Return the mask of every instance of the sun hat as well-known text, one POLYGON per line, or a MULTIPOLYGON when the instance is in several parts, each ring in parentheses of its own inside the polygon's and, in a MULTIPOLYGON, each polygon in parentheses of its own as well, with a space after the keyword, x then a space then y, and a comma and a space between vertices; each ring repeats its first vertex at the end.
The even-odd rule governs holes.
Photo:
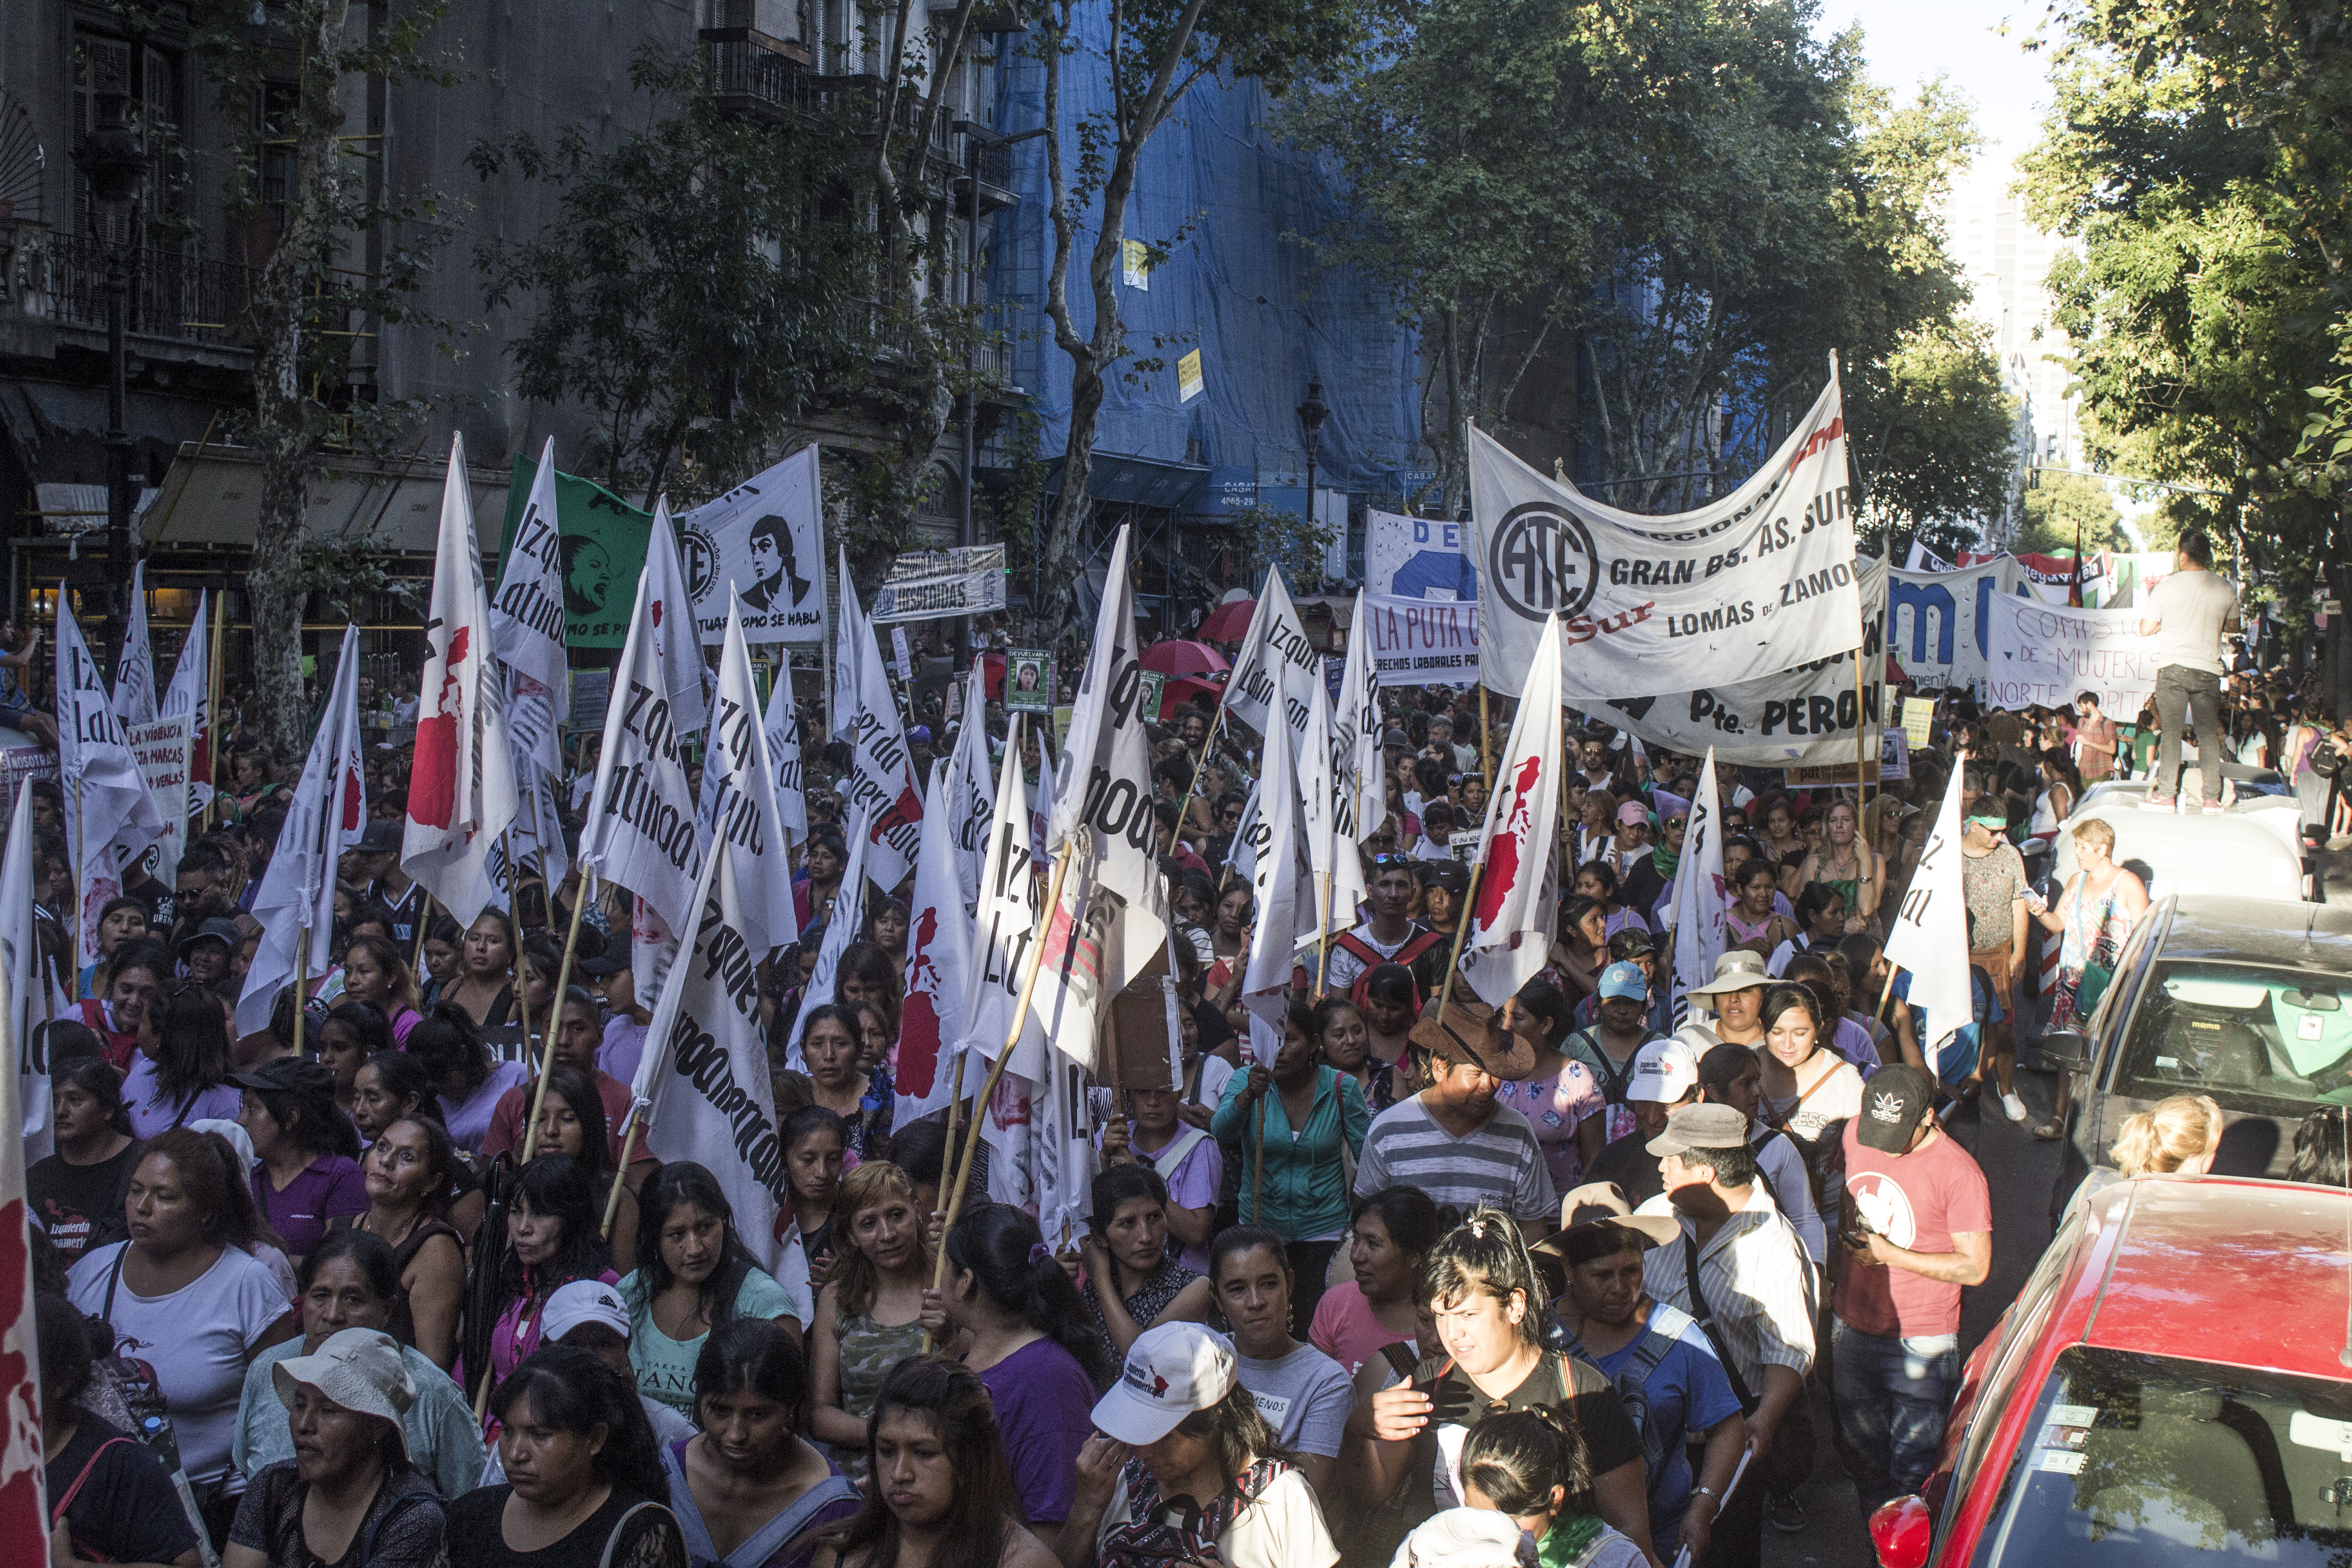
POLYGON ((1660 1157, 1706 1150, 1747 1147, 1748 1128, 1746 1116, 1736 1107, 1717 1102, 1681 1107, 1670 1114, 1666 1131, 1645 1143, 1645 1152, 1660 1157))
POLYGON ((383 1331, 351 1327, 330 1336, 313 1354, 288 1358, 272 1366, 272 1384, 282 1405, 291 1411, 297 1385, 310 1385, 343 1409, 387 1421, 397 1436, 404 1456, 407 1452, 404 1416, 416 1399, 417 1389, 404 1365, 399 1343, 383 1331))
POLYGON ((1762 957, 1747 949, 1733 949, 1717 958, 1713 978, 1707 984, 1687 987, 1685 994, 1694 996, 1710 996, 1753 988, 1766 987, 1773 983, 1762 957))
POLYGON ((1530 1248, 1531 1252, 1565 1258, 1567 1236, 1573 1230, 1604 1225, 1628 1231, 1639 1238, 1643 1250, 1673 1242, 1680 1236, 1679 1220, 1667 1215, 1637 1215, 1629 1196, 1614 1182, 1588 1183, 1570 1191, 1562 1199, 1559 1230, 1530 1248))
POLYGON ((1170 1322, 1152 1327, 1136 1339, 1126 1358, 1118 1380, 1091 1410, 1093 1426, 1118 1441, 1139 1447, 1160 1440, 1190 1414, 1216 1405, 1238 1384, 1235 1354, 1229 1341, 1213 1330, 1194 1322, 1170 1322))

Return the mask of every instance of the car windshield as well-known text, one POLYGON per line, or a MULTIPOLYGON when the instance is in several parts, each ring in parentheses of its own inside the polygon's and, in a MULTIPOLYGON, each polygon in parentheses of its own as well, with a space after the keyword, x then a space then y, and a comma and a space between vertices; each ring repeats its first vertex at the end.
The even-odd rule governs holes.
POLYGON ((2352 1559, 2352 1384, 2236 1369, 2077 1345, 2063 1352, 2037 1402, 2032 1433, 2011 1463, 1975 1558, 1977 1567, 2101 1563, 2209 1563, 2214 1555, 2279 1564, 2341 1564, 2352 1559))
POLYGON ((2225 1110, 2299 1119, 2314 1102, 2352 1103, 2352 1006, 2346 1004, 2346 977, 2329 973, 2195 959, 2161 961, 2134 1016, 2118 1087, 2128 1097, 2152 1100, 2182 1091, 2211 1094, 2225 1110))

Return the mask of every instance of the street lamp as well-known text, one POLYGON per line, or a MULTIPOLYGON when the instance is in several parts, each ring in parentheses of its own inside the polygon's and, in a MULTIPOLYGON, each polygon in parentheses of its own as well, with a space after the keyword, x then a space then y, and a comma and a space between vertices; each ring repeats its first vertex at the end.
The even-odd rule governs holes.
POLYGON ((1303 430, 1307 461, 1307 520, 1311 525, 1319 524, 1316 503, 1317 458, 1320 432, 1330 412, 1322 394, 1319 378, 1311 378, 1308 393, 1296 410, 1303 430))
POLYGON ((147 164, 143 141, 126 118, 127 92, 108 89, 94 94, 95 122, 72 150, 72 162, 89 184, 92 198, 94 236, 105 258, 109 342, 109 426, 105 441, 109 458, 108 563, 111 642, 118 645, 128 622, 127 591, 131 570, 130 462, 132 443, 126 429, 127 358, 125 340, 129 273, 135 239, 131 221, 147 164))

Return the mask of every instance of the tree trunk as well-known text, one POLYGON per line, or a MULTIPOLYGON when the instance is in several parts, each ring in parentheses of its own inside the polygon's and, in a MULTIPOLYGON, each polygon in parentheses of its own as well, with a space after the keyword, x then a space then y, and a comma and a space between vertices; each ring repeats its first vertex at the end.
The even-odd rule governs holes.
POLYGON ((251 311, 256 332, 255 416, 249 438, 261 455, 261 494, 247 592, 252 633, 253 726, 280 761, 299 756, 307 740, 308 710, 302 681, 303 526, 314 462, 315 433, 304 380, 310 290, 324 278, 341 198, 337 135, 343 121, 334 58, 342 37, 350 0, 307 0, 286 14, 300 64, 294 123, 295 178, 285 225, 256 283, 251 311))

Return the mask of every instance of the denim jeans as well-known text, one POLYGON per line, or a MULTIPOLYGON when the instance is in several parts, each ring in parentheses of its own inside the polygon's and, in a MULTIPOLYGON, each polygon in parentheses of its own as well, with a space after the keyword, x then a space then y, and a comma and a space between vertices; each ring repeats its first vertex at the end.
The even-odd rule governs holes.
POLYGON ((1957 1334, 1890 1338, 1862 1332, 1840 1320, 1833 1323, 1833 1399, 1847 1466, 1864 1515, 1892 1498, 1918 1491, 1933 1469, 1961 1370, 1957 1334))
POLYGON ((2149 793, 2169 795, 2175 793, 2181 762, 2181 745, 2187 721, 2193 710, 2201 779, 2201 801, 2213 802, 2221 799, 2225 739, 2221 722, 2221 677, 2214 673, 2175 664, 2159 668, 2152 701, 2161 729, 2158 764, 2149 793))

